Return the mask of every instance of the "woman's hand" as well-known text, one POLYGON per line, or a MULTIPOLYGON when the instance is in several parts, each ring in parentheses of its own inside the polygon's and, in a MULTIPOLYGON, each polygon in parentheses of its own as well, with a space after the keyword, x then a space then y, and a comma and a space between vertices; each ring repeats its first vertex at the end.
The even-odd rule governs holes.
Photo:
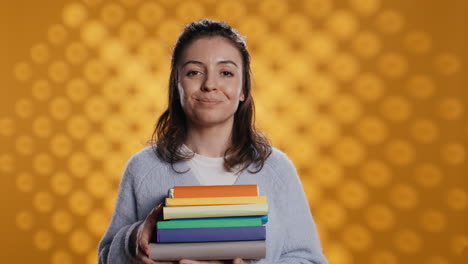
POLYGON ((140 262, 146 264, 174 264, 174 262, 155 262, 149 258, 150 251, 149 244, 151 238, 154 230, 156 230, 156 224, 159 218, 162 214, 163 205, 162 203, 157 206, 151 210, 151 211, 147 216, 144 222, 139 225, 138 228, 135 228, 131 235, 130 248, 131 252, 134 253, 135 258, 140 262))
MULTIPOLYGON (((230 261, 199 261, 184 259, 183 259, 179 261, 179 264, 220 264, 231 263, 230 261)), ((233 260, 232 259, 232 264, 247 264, 251 262, 249 261, 245 261, 240 258, 237 258, 233 260)))
MULTIPOLYGON (((145 264, 175 264, 175 262, 157 262, 149 258, 150 251, 149 244, 151 238, 155 229, 156 231, 156 225, 158 220, 162 215, 163 205, 162 203, 157 206, 153 208, 146 218, 144 222, 134 229, 131 235, 130 242, 130 250, 138 261, 145 264)), ((179 264, 218 264, 231 263, 230 261, 199 261, 184 259, 179 261, 179 264)), ((250 261, 245 261, 240 258, 232 259, 232 264, 248 264, 250 261)))

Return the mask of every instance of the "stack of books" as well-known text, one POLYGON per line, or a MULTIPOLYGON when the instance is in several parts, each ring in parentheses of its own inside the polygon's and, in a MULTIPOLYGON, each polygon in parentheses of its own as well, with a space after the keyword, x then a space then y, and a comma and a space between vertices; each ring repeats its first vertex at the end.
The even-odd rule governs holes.
POLYGON ((163 209, 164 221, 157 222, 156 236, 150 244, 150 258, 154 260, 166 260, 171 261, 183 259, 204 260, 225 260, 237 258, 250 259, 257 259, 264 258, 266 254, 266 228, 264 224, 268 221, 268 205, 266 196, 259 196, 258 185, 215 185, 213 186, 177 186, 170 190, 163 209))

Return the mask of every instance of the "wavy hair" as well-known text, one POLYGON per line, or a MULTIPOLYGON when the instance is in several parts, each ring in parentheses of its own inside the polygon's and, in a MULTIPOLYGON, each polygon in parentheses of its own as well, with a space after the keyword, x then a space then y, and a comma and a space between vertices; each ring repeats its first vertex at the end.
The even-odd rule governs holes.
POLYGON ((187 120, 180 101, 180 96, 177 87, 179 77, 177 68, 183 51, 192 42, 203 37, 221 36, 227 39, 239 49, 243 62, 243 91, 246 99, 240 102, 234 116, 234 122, 231 134, 231 144, 224 153, 224 166, 227 171, 232 171, 237 167, 241 171, 247 168, 252 164, 256 165, 257 170, 249 172, 256 173, 262 169, 266 160, 272 152, 270 143, 266 136, 255 128, 255 110, 254 103, 251 93, 251 82, 250 55, 247 49, 245 38, 234 29, 226 23, 207 19, 189 23, 180 35, 173 49, 169 82, 168 107, 161 115, 158 120, 149 143, 153 146, 153 151, 163 160, 171 164, 172 168, 177 172, 174 168, 174 164, 179 161, 190 159, 194 156, 181 151, 181 147, 187 137, 187 120))

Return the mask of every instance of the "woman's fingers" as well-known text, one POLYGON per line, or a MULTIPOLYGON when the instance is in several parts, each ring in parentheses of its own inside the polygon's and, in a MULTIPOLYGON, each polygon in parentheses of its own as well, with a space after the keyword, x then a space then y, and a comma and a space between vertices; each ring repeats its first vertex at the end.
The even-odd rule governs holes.
POLYGON ((179 264, 202 264, 203 262, 193 260, 183 259, 179 261, 179 264))
POLYGON ((139 249, 147 256, 149 256, 150 252, 149 243, 151 239, 151 235, 153 234, 153 230, 155 230, 157 221, 157 217, 162 213, 162 209, 163 209, 162 203, 159 204, 159 205, 152 209, 152 210, 148 215, 139 230, 137 238, 139 249))
POLYGON ((185 259, 180 260, 179 263, 180 264, 221 264, 225 263, 242 264, 247 264, 251 262, 248 260, 244 260, 240 258, 236 258, 231 261, 200 261, 185 259))
POLYGON ((138 247, 139 251, 145 255, 145 256, 149 256, 150 252, 150 250, 148 245, 148 241, 145 237, 144 239, 144 235, 142 235, 142 236, 139 240, 138 247))
POLYGON ((161 203, 159 204, 154 208, 153 208, 148 217, 150 217, 154 222, 155 224, 158 218, 162 213, 163 209, 163 203, 161 203))
POLYGON ((141 255, 140 256, 139 258, 136 258, 141 262, 145 264, 175 264, 174 262, 168 261, 163 262, 157 261, 155 261, 145 256, 141 255))
POLYGON ((156 262, 152 260, 146 256, 142 255, 141 253, 137 258, 137 261, 138 259, 141 263, 148 264, 157 264, 160 262, 156 262))
POLYGON ((149 247, 148 244, 149 238, 148 240, 149 234, 148 236, 145 226, 146 228, 146 221, 139 227, 137 235, 137 254, 140 253, 141 253, 148 257, 150 253, 149 247))
POLYGON ((168 261, 161 262, 159 261, 155 261, 146 256, 142 255, 139 255, 139 257, 137 259, 141 262, 145 264, 175 264, 174 262, 168 261))
POLYGON ((200 261, 185 259, 183 259, 179 261, 179 264, 222 264, 227 262, 219 261, 200 261))
POLYGON ((145 244, 141 247, 148 256, 150 254, 148 245, 154 230, 156 229, 156 225, 158 216, 162 213, 163 207, 161 202, 159 205, 152 209, 152 211, 150 212, 145 220, 142 231, 140 243, 145 244))
POLYGON ((179 261, 179 264, 194 264, 199 262, 195 262, 192 260, 183 259, 179 261))
POLYGON ((251 262, 247 260, 248 261, 244 261, 244 260, 240 258, 235 258, 237 259, 234 259, 232 263, 235 264, 247 264, 251 262))

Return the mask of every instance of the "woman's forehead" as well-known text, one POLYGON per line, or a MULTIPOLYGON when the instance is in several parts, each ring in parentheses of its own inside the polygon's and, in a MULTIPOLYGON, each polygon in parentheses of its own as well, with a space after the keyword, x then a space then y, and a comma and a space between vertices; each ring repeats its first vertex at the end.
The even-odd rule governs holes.
POLYGON ((209 37, 202 37, 197 39, 192 42, 183 50, 181 58, 181 65, 185 64, 188 61, 198 61, 202 63, 217 63, 221 61, 232 61, 240 66, 242 61, 242 57, 239 50, 230 40, 223 37, 217 36, 209 37))

